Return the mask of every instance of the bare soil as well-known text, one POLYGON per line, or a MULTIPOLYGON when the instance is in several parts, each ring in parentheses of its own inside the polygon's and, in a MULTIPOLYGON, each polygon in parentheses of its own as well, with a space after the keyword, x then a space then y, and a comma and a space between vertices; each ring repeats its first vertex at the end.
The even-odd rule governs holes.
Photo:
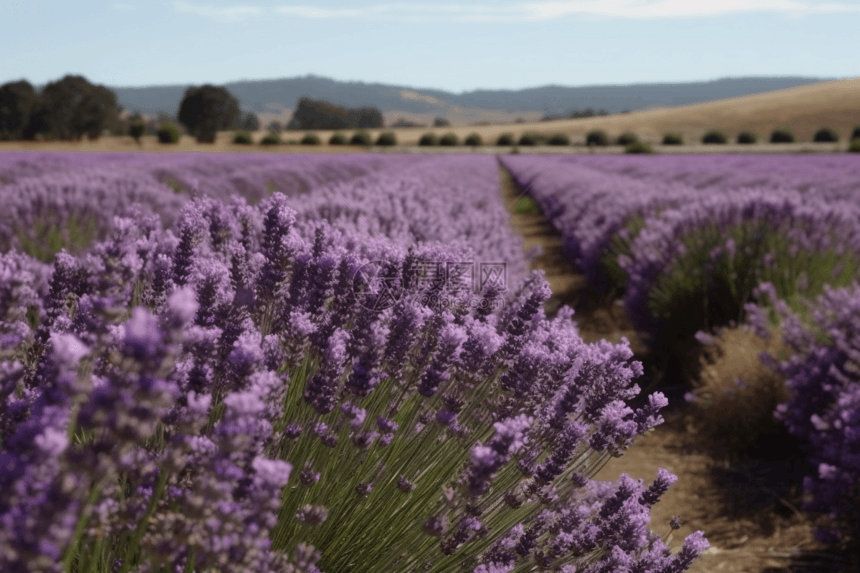
POLYGON ((595 478, 614 481, 622 472, 651 483, 662 466, 677 475, 679 480, 652 510, 652 530, 666 538, 670 533, 669 520, 675 515, 681 515, 683 526, 670 537, 669 544, 673 552, 680 550, 685 536, 702 529, 711 546, 691 568, 691 572, 760 573, 847 571, 850 567, 846 557, 830 551, 813 539, 810 518, 798 510, 801 495, 800 486, 805 467, 803 461, 794 457, 771 459, 747 459, 731 463, 708 449, 703 440, 698 440, 690 421, 695 412, 683 399, 683 393, 691 387, 689 380, 667 380, 657 371, 647 344, 630 325, 621 306, 616 302, 590 290, 586 280, 561 253, 561 238, 541 214, 524 215, 513 212, 513 205, 523 193, 501 169, 503 198, 511 215, 511 226, 524 237, 525 251, 539 246, 543 251, 532 263, 532 268, 544 270, 553 292, 545 308, 550 315, 563 305, 572 306, 583 339, 588 342, 604 339, 617 342, 626 336, 636 356, 646 366, 643 395, 655 390, 664 391, 671 403, 664 414, 666 422, 642 437, 620 458, 611 460, 595 478))

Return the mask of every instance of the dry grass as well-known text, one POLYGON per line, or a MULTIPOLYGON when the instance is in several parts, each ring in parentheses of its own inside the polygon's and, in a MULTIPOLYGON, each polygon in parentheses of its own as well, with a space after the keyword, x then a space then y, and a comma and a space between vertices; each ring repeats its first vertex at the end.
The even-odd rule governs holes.
MULTIPOLYGON (((592 129, 605 129, 612 138, 625 131, 637 133, 645 142, 658 143, 666 132, 681 133, 690 146, 659 146, 660 153, 711 152, 792 152, 845 150, 851 130, 860 123, 860 77, 844 80, 823 82, 757 94, 697 104, 599 117, 513 124, 509 123, 514 114, 532 118, 531 113, 489 115, 483 118, 499 122, 493 125, 481 126, 459 125, 441 128, 399 128, 394 130, 400 145, 416 145, 424 133, 431 132, 439 136, 451 132, 462 140, 471 133, 477 133, 491 146, 502 133, 513 133, 516 139, 525 132, 569 134, 574 143, 583 143, 585 134, 592 129), (724 130, 732 139, 743 129, 758 133, 759 141, 766 142, 773 128, 786 125, 792 129, 799 144, 705 145, 698 144, 704 132, 714 127, 724 130), (813 133, 825 125, 835 128, 843 138, 840 143, 811 144, 813 133)), ((97 141, 28 143, 24 142, 0 142, 0 151, 24 149, 46 150, 117 151, 217 151, 286 153, 295 152, 351 152, 365 149, 351 146, 244 146, 231 144, 232 133, 220 133, 214 144, 199 144, 186 135, 177 145, 160 145, 153 136, 145 137, 140 147, 129 137, 103 138, 97 141)), ((583 148, 569 147, 523 148, 521 152, 589 152, 583 148)), ((283 133, 285 139, 300 140, 304 131, 283 133)), ((334 130, 316 131, 322 141, 327 142, 334 130)), ((429 122, 429 117, 403 113, 404 118, 429 122)), ((382 131, 392 131, 390 128, 368 130, 374 141, 382 131)), ((448 148, 445 152, 464 152, 472 148, 448 148)), ((258 142, 265 133, 260 130, 253 135, 258 142)), ((421 148, 420 152, 437 152, 435 148, 421 148)), ((620 148, 600 150, 611 153, 620 152, 620 148)), ((404 151, 395 147, 387 151, 404 151)), ((483 152, 495 151, 487 146, 483 152)), ((354 130, 342 130, 349 135, 354 130)))
POLYGON ((777 357, 787 350, 780 342, 778 332, 767 342, 753 333, 739 328, 725 329, 713 343, 704 347, 700 358, 701 369, 698 380, 694 382, 696 400, 692 407, 693 412, 688 418, 688 430, 698 435, 697 440, 710 451, 728 458, 761 457, 785 455, 793 446, 794 442, 773 415, 776 405, 789 399, 783 378, 762 364, 758 356, 762 351, 777 357))
MULTIPOLYGON (((844 80, 823 82, 757 94, 671 108, 662 108, 610 116, 514 124, 502 123, 486 126, 472 126, 460 125, 443 128, 400 128, 395 130, 400 144, 415 145, 423 133, 432 132, 438 136, 452 131, 462 140, 470 133, 478 133, 484 141, 492 145, 501 133, 512 133, 517 137, 526 132, 551 133, 561 132, 569 135, 575 141, 584 141, 585 132, 596 128, 605 129, 612 137, 626 131, 636 132, 644 141, 659 142, 665 132, 680 132, 688 143, 697 143, 708 129, 720 128, 733 139, 741 130, 750 130, 757 133, 760 141, 766 141, 774 128, 785 125, 792 129, 799 142, 811 142, 814 132, 826 124, 836 129, 843 139, 847 138, 854 126, 860 124, 860 77, 844 80)), ((683 147, 712 148, 716 151, 728 152, 727 146, 706 146, 697 145, 683 147)), ((743 150, 765 147, 760 145, 737 146, 743 150)), ((318 133, 324 142, 332 132, 323 131, 318 133)), ((829 150, 834 148, 833 144, 817 144, 829 150)), ((383 130, 369 130, 374 138, 383 130)), ((778 150, 789 151, 789 146, 775 146, 778 150)))

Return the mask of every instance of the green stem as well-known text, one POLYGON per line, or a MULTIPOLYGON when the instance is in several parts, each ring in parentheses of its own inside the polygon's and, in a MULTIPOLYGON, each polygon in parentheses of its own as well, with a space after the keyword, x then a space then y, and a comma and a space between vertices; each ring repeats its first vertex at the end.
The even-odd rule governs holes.
POLYGON ((102 478, 98 483, 93 486, 85 504, 81 511, 81 516, 78 520, 71 540, 63 557, 63 571, 70 571, 72 562, 79 551, 79 545, 84 533, 88 519, 87 512, 90 506, 94 504, 98 497, 105 478, 102 478))

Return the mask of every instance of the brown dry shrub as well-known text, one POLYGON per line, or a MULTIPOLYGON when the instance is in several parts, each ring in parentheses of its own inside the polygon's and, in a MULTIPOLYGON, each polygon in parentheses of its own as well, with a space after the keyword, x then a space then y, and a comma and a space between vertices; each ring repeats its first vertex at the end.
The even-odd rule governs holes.
POLYGON ((767 458, 784 456, 796 447, 795 441, 773 415, 776 405, 787 400, 788 395, 783 378, 763 365, 758 356, 763 350, 774 356, 785 356, 786 348, 780 343, 780 335, 776 331, 767 342, 756 335, 741 328, 730 328, 723 331, 712 343, 704 347, 700 355, 700 378, 694 382, 692 406, 693 414, 687 417, 688 430, 696 435, 696 441, 716 456, 736 459, 750 457, 767 458))

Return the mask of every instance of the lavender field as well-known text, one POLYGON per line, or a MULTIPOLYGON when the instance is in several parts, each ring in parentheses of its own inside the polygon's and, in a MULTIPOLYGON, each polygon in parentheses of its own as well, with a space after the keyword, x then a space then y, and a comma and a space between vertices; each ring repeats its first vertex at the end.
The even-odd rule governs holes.
POLYGON ((614 482, 592 480, 596 472, 660 422, 666 398, 657 392, 632 409, 642 371, 626 342, 584 344, 567 308, 548 318, 541 305, 552 294, 541 273, 532 271, 500 199, 498 165, 493 157, 320 156, 93 156, 23 153, 0 156, 0 193, 7 208, 2 211, 0 273, 0 570, 12 572, 247 571, 471 571, 483 573, 521 571, 684 571, 708 545, 701 531, 692 533, 675 554, 651 527, 650 509, 678 478, 662 468, 650 485, 623 474, 614 482))
MULTIPOLYGON (((760 359, 783 379, 790 399, 778 405, 772 415, 803 443, 809 458, 804 508, 815 516, 817 538, 824 543, 855 547, 860 535, 860 315, 860 164, 851 158, 832 156, 733 157, 603 157, 561 158, 510 156, 501 159, 516 181, 535 200, 564 239, 564 253, 588 277, 591 285, 622 298, 628 317, 653 345, 670 351, 675 343, 694 338, 707 346, 723 331, 741 323, 765 339, 777 336, 785 347, 781 356, 763 355, 760 359)), ((743 379, 724 391, 755 396, 743 379)), ((694 392, 687 397, 694 402, 704 397, 694 392)))

